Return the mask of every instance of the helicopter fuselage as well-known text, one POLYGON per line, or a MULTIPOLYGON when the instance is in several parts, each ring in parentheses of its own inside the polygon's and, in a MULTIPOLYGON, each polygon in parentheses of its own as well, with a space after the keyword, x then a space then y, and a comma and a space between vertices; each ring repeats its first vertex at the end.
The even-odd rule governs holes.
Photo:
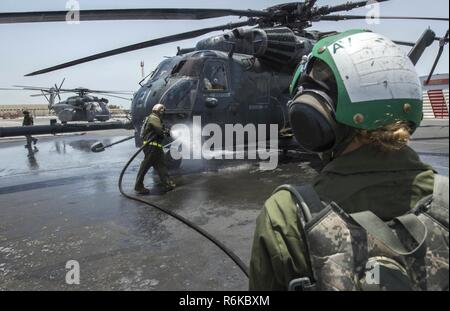
MULTIPOLYGON (((226 124, 259 125, 277 124, 280 131, 289 128, 289 122, 287 112, 287 104, 290 99, 289 87, 296 65, 288 64, 275 64, 266 62, 252 55, 212 50, 201 50, 169 58, 162 62, 134 96, 131 109, 133 126, 138 134, 145 119, 151 112, 154 105, 161 103, 166 106, 165 121, 170 125, 181 123, 189 124, 194 116, 201 117, 203 124, 214 123, 223 128, 226 124)), ((136 146, 141 146, 142 142, 136 133, 136 146)))
POLYGON ((107 107, 107 100, 98 98, 93 96, 85 95, 80 96, 76 96, 70 97, 66 100, 51 105, 51 109, 53 109, 56 115, 57 115, 61 122, 66 123, 66 122, 83 121, 94 122, 95 120, 103 122, 110 120, 110 113, 107 107))
MULTIPOLYGON (((132 104, 132 121, 137 133, 140 133, 140 129, 145 119, 151 112, 154 105, 160 103, 166 106, 165 120, 170 126, 179 123, 190 123, 194 116, 201 117, 203 125, 213 123, 223 128, 226 124, 237 125, 266 125, 277 124, 281 134, 290 127, 287 112, 287 104, 290 99, 289 86, 296 68, 304 56, 310 54, 315 41, 295 34, 291 29, 281 27, 265 29, 238 29, 199 41, 195 49, 180 51, 177 56, 166 59, 158 67, 135 95, 132 104)), ((143 143, 136 133, 136 143, 139 147, 143 143)))

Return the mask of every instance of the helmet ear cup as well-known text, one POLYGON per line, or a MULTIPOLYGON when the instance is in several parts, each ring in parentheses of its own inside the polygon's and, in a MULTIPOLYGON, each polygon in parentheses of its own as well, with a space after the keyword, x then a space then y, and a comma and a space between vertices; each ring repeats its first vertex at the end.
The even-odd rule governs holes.
POLYGON ((290 123, 294 134, 299 144, 308 151, 315 152, 325 152, 330 151, 336 146, 339 134, 340 127, 334 119, 334 105, 330 97, 326 94, 322 92, 314 90, 304 90, 289 106, 289 111, 290 123))

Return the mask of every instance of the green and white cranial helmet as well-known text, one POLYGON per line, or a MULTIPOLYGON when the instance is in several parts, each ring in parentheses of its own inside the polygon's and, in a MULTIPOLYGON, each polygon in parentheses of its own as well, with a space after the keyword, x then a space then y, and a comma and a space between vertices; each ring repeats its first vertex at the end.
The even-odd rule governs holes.
POLYGON ((322 39, 315 46, 308 60, 308 64, 300 65, 296 73, 291 86, 292 93, 297 90, 299 80, 303 72, 318 59, 329 66, 334 75, 337 86, 336 121, 354 128, 370 130, 375 130, 398 121, 412 121, 418 128, 423 118, 422 87, 414 66, 410 59, 397 45, 387 38, 378 34, 361 30, 353 30, 322 39))

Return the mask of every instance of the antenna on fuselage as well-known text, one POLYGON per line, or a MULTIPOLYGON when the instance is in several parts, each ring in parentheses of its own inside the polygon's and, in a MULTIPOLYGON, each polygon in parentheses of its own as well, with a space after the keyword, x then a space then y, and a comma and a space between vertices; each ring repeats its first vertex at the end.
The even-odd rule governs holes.
POLYGON ((141 72, 141 76, 143 80, 145 77, 145 65, 144 61, 142 61, 140 62, 141 72))

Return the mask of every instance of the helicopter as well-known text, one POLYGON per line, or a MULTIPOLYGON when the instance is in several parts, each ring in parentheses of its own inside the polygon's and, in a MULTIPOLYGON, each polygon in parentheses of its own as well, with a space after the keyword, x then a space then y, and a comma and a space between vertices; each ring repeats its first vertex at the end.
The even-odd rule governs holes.
MULTIPOLYGON (((326 21, 363 20, 369 18, 364 15, 344 15, 332 14, 367 6, 367 1, 350 2, 333 6, 317 6, 317 0, 303 1, 278 5, 262 10, 204 9, 138 9, 84 10, 80 11, 80 21, 113 20, 173 20, 190 19, 201 20, 211 18, 230 16, 248 17, 246 21, 200 29, 147 41, 93 55, 27 74, 26 76, 34 76, 112 56, 141 49, 198 37, 212 32, 229 30, 222 34, 199 41, 195 47, 184 49, 179 48, 177 54, 163 61, 150 76, 140 82, 140 88, 134 95, 131 107, 131 122, 134 129, 136 146, 141 146, 140 129, 145 119, 150 113, 154 105, 161 103, 166 106, 166 119, 169 124, 189 123, 193 116, 201 116, 206 123, 224 124, 275 124, 279 125, 280 150, 300 148, 292 134, 287 113, 287 104, 290 99, 289 85, 296 68, 311 51, 317 41, 336 32, 323 32, 308 30, 315 22, 326 21)), ((53 11, 51 12, 32 12, 0 13, 0 23, 57 22, 66 20, 67 11, 53 11)), ((444 38, 438 38, 434 32, 428 29, 417 43, 397 41, 395 43, 412 47, 410 54, 414 64, 418 61, 424 50, 434 42, 439 41, 442 47, 448 43, 448 31, 444 38)), ((449 18, 380 16, 379 19, 404 19, 433 20, 448 22, 449 18)), ((442 52, 436 58, 437 63, 442 52)))
MULTIPOLYGON (((298 144, 290 131, 290 126, 287 114, 287 104, 290 99, 289 84, 297 67, 311 51, 318 40, 335 32, 324 33, 306 30, 314 23, 323 20, 333 20, 366 19, 367 16, 331 14, 366 6, 367 1, 351 2, 334 6, 316 6, 315 0, 278 5, 264 10, 172 9, 93 10, 79 12, 81 21, 97 20, 202 19, 229 16, 248 16, 248 21, 201 29, 143 42, 90 56, 28 74, 27 76, 34 76, 103 58, 140 49, 197 37, 216 31, 231 30, 221 35, 202 40, 194 47, 186 49, 179 49, 177 55, 164 60, 149 77, 140 83, 140 88, 134 96, 131 110, 132 116, 131 125, 135 131, 136 146, 142 145, 139 135, 144 118, 150 113, 154 105, 161 103, 166 105, 166 117, 170 123, 187 122, 194 116, 202 116, 205 122, 220 124, 278 124, 280 129, 279 135, 283 142, 282 148, 299 148, 298 144)), ((0 23, 33 22, 49 22, 64 21, 69 12, 65 11, 47 12, 0 13, 0 23)), ((435 41, 439 41, 441 48, 435 63, 439 61, 443 48, 448 42, 448 31, 445 37, 439 39, 432 30, 427 30, 416 43, 398 41, 395 43, 412 47, 409 54, 412 62, 416 64, 425 50, 435 41)), ((171 211, 137 198, 126 195, 122 188, 122 179, 129 165, 138 154, 137 152, 123 170, 119 179, 119 189, 125 197, 147 204, 176 218, 207 237, 228 254, 242 270, 246 271, 245 266, 221 243, 214 239, 203 230, 171 211)), ((414 17, 385 17, 379 19, 412 19, 439 20, 448 22, 448 18, 414 17)), ((390 0, 381 0, 377 2, 385 2, 390 0)), ((0 138, 3 131, 0 127, 0 138)))
POLYGON ((108 106, 109 100, 105 98, 100 98, 88 94, 100 94, 104 96, 122 99, 131 101, 131 98, 127 98, 118 95, 132 95, 132 92, 120 91, 113 91, 93 90, 81 87, 73 89, 62 89, 65 80, 64 78, 60 85, 55 84, 54 86, 49 88, 29 86, 13 86, 16 88, 0 88, 0 90, 35 91, 40 91, 41 94, 30 95, 33 97, 41 96, 45 97, 48 102, 48 109, 56 114, 61 123, 65 124, 69 122, 82 121, 92 122, 96 121, 103 122, 110 120, 111 116, 108 106), (71 96, 64 100, 61 99, 61 94, 67 94, 75 92, 76 96, 71 96), (58 97, 59 102, 55 101, 58 97))

